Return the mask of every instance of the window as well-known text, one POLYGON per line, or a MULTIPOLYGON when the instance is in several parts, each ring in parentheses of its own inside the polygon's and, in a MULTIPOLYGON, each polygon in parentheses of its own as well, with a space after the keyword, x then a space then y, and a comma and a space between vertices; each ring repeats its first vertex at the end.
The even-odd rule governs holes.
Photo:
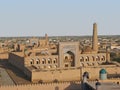
POLYGON ((30 64, 34 64, 34 59, 31 59, 30 62, 30 64))
POLYGON ((87 55, 86 60, 87 61, 89 61, 89 57, 87 55))
POLYGON ((54 62, 53 60, 54 64, 56 63, 55 59, 54 62))
POLYGON ((95 57, 93 55, 92 57, 93 61, 95 61, 95 57))
POLYGON ((31 66, 33 63, 31 60, 30 62, 31 66))
POLYGON ((65 67, 68 67, 68 64, 65 64, 65 67))
POLYGON ((44 60, 43 62, 42 60, 42 64, 45 64, 44 60))
POLYGON ((98 56, 96 56, 96 61, 100 61, 100 57, 98 56))
POLYGON ((69 57, 65 56, 65 60, 68 60, 68 58, 69 57))
POLYGON ((42 64, 46 64, 46 59, 44 57, 42 60, 42 64))
POLYGON ((50 57, 48 60, 48 64, 52 63, 51 62, 50 57))
POLYGON ((102 56, 101 60, 104 61, 105 61, 105 56, 102 56))
POLYGON ((36 64, 39 64, 39 61, 36 61, 36 64))
POLYGON ((80 62, 84 62, 84 57, 80 57, 80 62))

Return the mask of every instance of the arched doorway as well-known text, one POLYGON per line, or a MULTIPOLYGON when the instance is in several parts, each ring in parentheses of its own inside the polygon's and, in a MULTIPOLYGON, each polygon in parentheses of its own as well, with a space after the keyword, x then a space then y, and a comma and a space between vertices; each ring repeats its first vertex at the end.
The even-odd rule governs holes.
POLYGON ((75 65, 75 56, 73 52, 69 51, 66 51, 68 52, 64 53, 64 59, 65 67, 74 67, 75 65))
POLYGON ((100 79, 103 80, 107 79, 107 71, 105 69, 101 69, 99 72, 100 79))

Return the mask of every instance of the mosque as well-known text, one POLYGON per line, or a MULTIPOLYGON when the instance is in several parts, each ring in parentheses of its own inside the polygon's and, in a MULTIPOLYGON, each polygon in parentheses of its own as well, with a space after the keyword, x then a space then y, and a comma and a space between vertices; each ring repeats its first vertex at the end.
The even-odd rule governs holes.
POLYGON ((9 55, 9 63, 10 63, 23 71, 26 76, 30 81, 34 83, 39 82, 45 82, 64 81, 77 81, 82 80, 82 76, 84 72, 88 72, 90 80, 100 79, 104 80, 108 78, 107 77, 111 75, 116 74, 116 72, 120 74, 120 70, 118 65, 112 64, 109 65, 109 64, 104 65, 103 63, 110 63, 110 55, 108 50, 107 48, 105 53, 100 53, 98 49, 98 43, 97 28, 97 24, 95 23, 94 22, 93 27, 92 46, 88 46, 85 48, 80 48, 80 42, 75 41, 70 42, 70 41, 59 42, 58 44, 52 43, 50 43, 47 35, 46 33, 45 38, 41 39, 39 39, 33 38, 28 41, 28 45, 16 45, 15 50, 14 52, 10 52, 9 55))

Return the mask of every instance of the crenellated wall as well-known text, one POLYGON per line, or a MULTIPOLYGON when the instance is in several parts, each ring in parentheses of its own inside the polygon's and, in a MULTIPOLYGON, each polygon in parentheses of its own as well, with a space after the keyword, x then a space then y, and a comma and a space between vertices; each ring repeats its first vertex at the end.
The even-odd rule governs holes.
POLYGON ((0 90, 81 90, 80 82, 70 82, 72 83, 68 82, 63 82, 59 83, 53 83, 39 84, 34 84, 24 85, 10 86, 2 86, 1 85, 0 90))

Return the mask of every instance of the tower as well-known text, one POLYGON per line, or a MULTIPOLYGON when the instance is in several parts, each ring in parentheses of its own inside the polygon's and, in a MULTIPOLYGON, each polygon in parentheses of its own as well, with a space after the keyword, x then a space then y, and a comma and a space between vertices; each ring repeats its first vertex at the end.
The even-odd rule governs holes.
POLYGON ((92 42, 92 46, 93 52, 94 50, 97 54, 98 50, 98 43, 97 30, 97 24, 95 22, 93 25, 93 33, 92 42))
POLYGON ((45 34, 45 44, 48 45, 48 36, 49 35, 45 34))
POLYGON ((46 33, 45 36, 46 41, 48 41, 48 35, 46 33))
POLYGON ((110 48, 108 47, 106 47, 106 62, 110 62, 110 48))

